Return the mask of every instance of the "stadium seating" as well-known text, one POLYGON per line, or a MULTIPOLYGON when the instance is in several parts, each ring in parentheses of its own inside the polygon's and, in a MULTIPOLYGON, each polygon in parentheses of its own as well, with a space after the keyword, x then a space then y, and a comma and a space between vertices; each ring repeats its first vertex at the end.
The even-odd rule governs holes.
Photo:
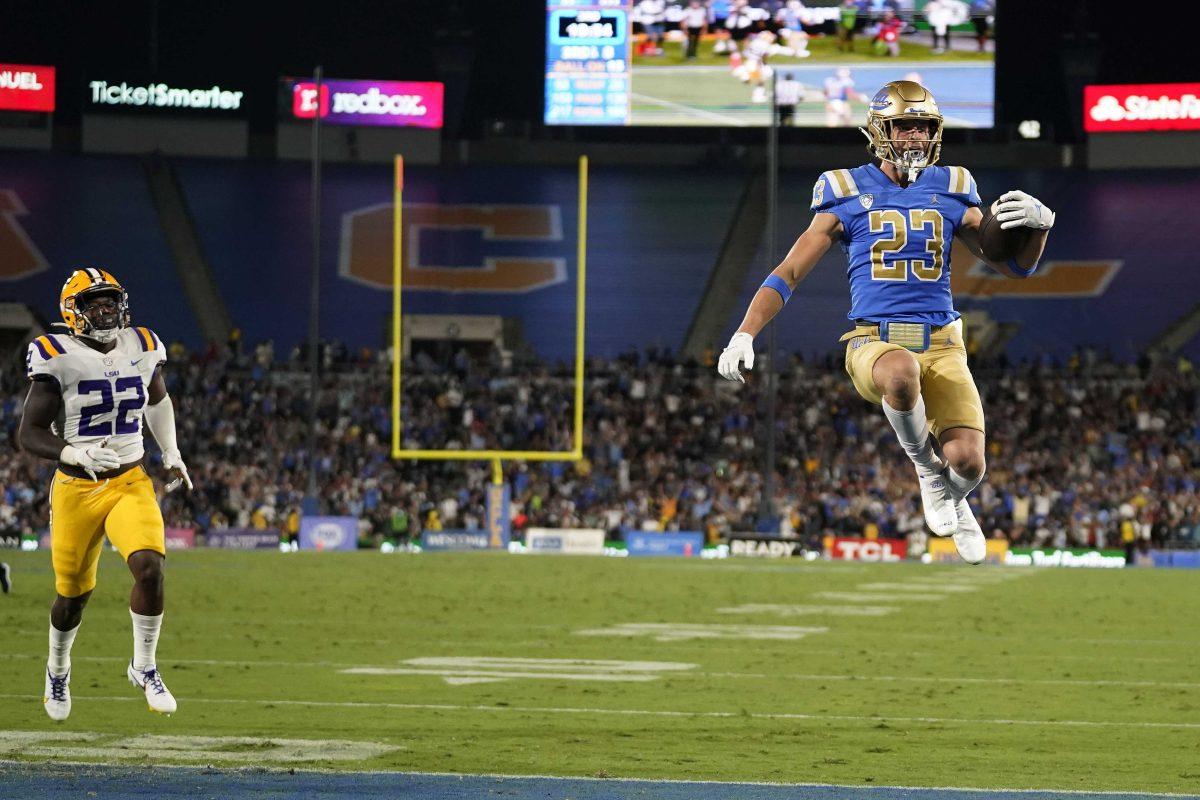
POLYGON ((0 222, 8 226, 0 235, 0 279, 0 300, 24 302, 39 312, 47 323, 60 321, 56 302, 64 280, 73 268, 98 265, 111 269, 131 290, 131 305, 139 323, 195 346, 201 345, 199 330, 189 308, 159 226, 140 160, 128 158, 79 157, 22 152, 0 152, 0 222), (35 249, 33 259, 28 258, 29 248, 35 249))

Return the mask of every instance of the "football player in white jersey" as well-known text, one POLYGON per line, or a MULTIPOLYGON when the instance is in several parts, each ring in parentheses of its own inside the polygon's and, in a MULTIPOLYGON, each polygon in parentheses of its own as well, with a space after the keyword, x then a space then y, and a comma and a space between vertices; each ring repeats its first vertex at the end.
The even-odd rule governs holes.
POLYGON ((143 692, 151 710, 170 715, 178 707, 156 666, 156 650, 163 614, 164 525, 152 483, 143 465, 143 424, 147 426, 162 450, 164 466, 172 473, 168 491, 182 484, 193 487, 177 446, 173 405, 159 368, 167 360, 163 344, 150 329, 130 327, 128 295, 119 282, 104 269, 88 268, 73 271, 60 294, 60 310, 68 333, 43 335, 29 344, 26 367, 31 383, 18 433, 19 444, 25 451, 59 462, 50 492, 52 558, 57 596, 51 608, 44 704, 50 718, 64 721, 70 713, 71 648, 96 580, 97 566, 104 536, 119 550, 135 579, 129 604, 134 636, 134 655, 127 669, 127 678, 143 692))

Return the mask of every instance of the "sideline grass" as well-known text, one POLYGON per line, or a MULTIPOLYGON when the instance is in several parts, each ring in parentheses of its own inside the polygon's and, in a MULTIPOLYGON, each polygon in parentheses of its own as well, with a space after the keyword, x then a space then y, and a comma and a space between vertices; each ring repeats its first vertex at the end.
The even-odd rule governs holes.
POLYGON ((130 647, 126 574, 116 554, 104 553, 99 583, 75 646, 74 711, 68 723, 54 727, 40 708, 47 610, 53 592, 48 553, 11 553, 16 593, 0 599, 3 730, 358 740, 403 747, 370 759, 307 764, 329 768, 870 784, 1200 792, 1200 631, 1200 585, 1185 571, 1025 570, 824 563, 532 557, 503 554, 254 553, 172 552, 168 562, 168 607, 159 661, 181 707, 172 719, 150 715, 123 678, 130 647), (452 686, 439 674, 371 675, 342 673, 346 666, 414 668, 404 660, 434 657, 502 657, 677 662, 697 665, 645 683, 524 678, 452 686), (870 602, 900 609, 881 617, 717 613, 715 609, 748 604, 832 605, 820 592, 858 592, 869 583, 967 586, 939 601, 870 602), (581 636, 575 631, 632 622, 827 627, 798 641, 581 636))

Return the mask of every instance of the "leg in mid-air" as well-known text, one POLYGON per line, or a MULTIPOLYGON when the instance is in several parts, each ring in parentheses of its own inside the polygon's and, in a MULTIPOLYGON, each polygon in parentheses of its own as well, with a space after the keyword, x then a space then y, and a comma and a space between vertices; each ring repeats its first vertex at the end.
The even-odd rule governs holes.
POLYGON ((11 570, 9 564, 5 562, 0 562, 0 589, 4 594, 8 594, 11 590, 11 570))
POLYGON ((69 685, 71 669, 70 653, 81 623, 83 611, 92 593, 90 589, 76 596, 65 596, 59 593, 51 607, 49 635, 49 652, 46 670, 43 703, 48 716, 54 721, 63 721, 69 717, 72 705, 69 685))
POLYGON ((971 539, 986 549, 985 536, 966 499, 969 493, 981 483, 986 470, 985 455, 985 436, 982 431, 967 427, 954 427, 942 431, 940 437, 941 448, 948 465, 945 475, 950 494, 953 499, 959 528, 956 538, 971 539))
POLYGON ((175 713, 177 706, 175 699, 164 683, 156 665, 156 650, 162 625, 164 601, 163 580, 163 555, 153 550, 140 550, 130 555, 127 562, 134 579, 130 600, 130 613, 133 630, 134 654, 127 671, 128 679, 145 694, 150 710, 165 714, 175 713))
POLYGON ((886 352, 875 360, 871 373, 876 388, 881 397, 883 410, 901 445, 916 467, 927 524, 937 536, 952 536, 957 530, 957 515, 945 475, 946 464, 935 449, 935 440, 930 434, 925 403, 921 393, 920 364, 911 352, 896 347, 886 352))
POLYGON ((133 575, 133 588, 130 592, 130 618, 133 623, 133 657, 127 671, 131 683, 145 693, 146 703, 159 714, 174 714, 176 706, 174 696, 163 682, 157 666, 158 634, 162 629, 163 589, 162 554, 154 551, 139 551, 131 555, 127 562, 133 575))

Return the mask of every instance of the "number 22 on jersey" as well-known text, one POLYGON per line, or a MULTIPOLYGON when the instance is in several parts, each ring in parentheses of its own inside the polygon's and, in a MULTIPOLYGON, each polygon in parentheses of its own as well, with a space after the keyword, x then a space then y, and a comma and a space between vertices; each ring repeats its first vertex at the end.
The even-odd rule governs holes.
POLYGON ((80 408, 79 431, 80 436, 110 436, 114 434, 124 434, 137 433, 139 429, 139 417, 128 418, 128 413, 141 409, 145 404, 146 398, 141 377, 133 376, 118 378, 113 384, 108 380, 81 380, 78 384, 79 395, 99 395, 99 402, 80 408), (120 398, 119 404, 114 403, 114 393, 122 393, 132 389, 134 395, 120 398), (117 412, 115 419, 105 419, 115 408, 117 412))
POLYGON ((943 241, 944 219, 939 211, 932 209, 910 209, 906 218, 901 211, 893 209, 877 209, 870 212, 868 218, 870 232, 874 234, 884 233, 886 228, 889 234, 874 241, 871 250, 872 280, 907 282, 909 268, 920 281, 932 282, 941 279, 944 262, 944 245, 943 241), (931 256, 930 263, 921 258, 894 259, 888 264, 887 257, 903 252, 909 244, 909 236, 924 233, 929 228, 924 250, 931 256))

